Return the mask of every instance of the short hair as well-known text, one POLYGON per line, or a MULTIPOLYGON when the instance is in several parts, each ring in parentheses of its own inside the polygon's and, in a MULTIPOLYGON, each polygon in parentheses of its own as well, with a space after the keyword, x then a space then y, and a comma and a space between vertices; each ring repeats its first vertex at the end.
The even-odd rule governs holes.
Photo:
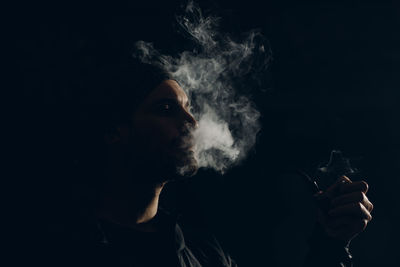
POLYGON ((110 126, 114 125, 122 121, 127 121, 139 105, 149 93, 165 80, 172 79, 172 74, 160 65, 144 63, 139 60, 132 57, 127 57, 115 63, 109 64, 103 67, 99 72, 99 80, 102 82, 101 87, 102 88, 104 101, 102 114, 105 125, 110 126))

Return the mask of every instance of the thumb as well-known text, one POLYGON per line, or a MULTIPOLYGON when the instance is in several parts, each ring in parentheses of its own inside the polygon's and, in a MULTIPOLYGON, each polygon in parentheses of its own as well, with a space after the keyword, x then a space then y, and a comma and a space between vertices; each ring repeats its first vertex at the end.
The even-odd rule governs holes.
POLYGON ((334 184, 329 187, 325 192, 325 194, 329 197, 331 197, 337 194, 337 193, 341 188, 342 185, 348 183, 352 183, 352 182, 347 176, 343 175, 339 177, 334 184))

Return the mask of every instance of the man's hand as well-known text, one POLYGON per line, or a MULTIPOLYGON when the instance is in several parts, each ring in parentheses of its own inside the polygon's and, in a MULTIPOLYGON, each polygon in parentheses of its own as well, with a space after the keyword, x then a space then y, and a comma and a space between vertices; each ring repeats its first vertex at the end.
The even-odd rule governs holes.
POLYGON ((348 242, 365 229, 367 225, 372 219, 371 212, 373 208, 373 204, 368 199, 366 195, 368 189, 368 185, 365 181, 353 182, 346 176, 341 176, 338 181, 324 192, 319 193, 315 196, 319 199, 326 199, 330 200, 329 210, 325 211, 320 209, 318 213, 318 220, 327 234, 332 238, 348 242))

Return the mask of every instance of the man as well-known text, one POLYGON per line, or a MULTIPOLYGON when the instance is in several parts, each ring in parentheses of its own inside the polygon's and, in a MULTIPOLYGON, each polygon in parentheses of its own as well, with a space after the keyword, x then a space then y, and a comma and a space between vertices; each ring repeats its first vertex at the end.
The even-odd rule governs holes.
MULTIPOLYGON (((197 127, 197 121, 190 112, 190 102, 179 82, 173 79, 172 75, 159 67, 128 60, 108 68, 104 75, 108 76, 103 85, 107 90, 110 102, 104 112, 102 133, 107 156, 104 166, 96 166, 104 175, 97 176, 96 196, 89 209, 84 209, 85 219, 80 219, 67 230, 65 235, 54 235, 52 242, 64 241, 62 253, 55 245, 52 252, 57 265, 74 266, 237 266, 212 235, 199 229, 194 230, 178 223, 176 217, 169 214, 159 208, 159 197, 166 183, 194 175, 198 168, 194 154, 195 148, 191 131, 197 127)), ((348 243, 356 235, 364 230, 371 217, 372 205, 366 197, 368 186, 365 182, 352 182, 346 177, 341 177, 331 188, 317 197, 328 197, 331 201, 331 208, 327 213, 321 212, 318 227, 311 241, 311 250, 304 266, 351 266, 351 257, 348 252, 348 243)), ((268 266, 268 261, 259 265, 268 266)))

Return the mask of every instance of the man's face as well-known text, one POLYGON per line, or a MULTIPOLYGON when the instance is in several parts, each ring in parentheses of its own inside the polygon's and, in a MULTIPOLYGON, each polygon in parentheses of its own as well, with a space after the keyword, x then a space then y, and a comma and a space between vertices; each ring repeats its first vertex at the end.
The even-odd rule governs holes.
POLYGON ((169 179, 176 174, 189 176, 196 173, 198 166, 193 154, 195 148, 191 132, 197 126, 197 122, 189 111, 189 105, 188 97, 176 81, 172 80, 167 80, 163 82, 149 94, 138 108, 134 114, 133 123, 132 146, 131 147, 136 155, 140 157, 145 166, 157 169, 162 174, 170 177, 160 177, 160 179, 169 179))

